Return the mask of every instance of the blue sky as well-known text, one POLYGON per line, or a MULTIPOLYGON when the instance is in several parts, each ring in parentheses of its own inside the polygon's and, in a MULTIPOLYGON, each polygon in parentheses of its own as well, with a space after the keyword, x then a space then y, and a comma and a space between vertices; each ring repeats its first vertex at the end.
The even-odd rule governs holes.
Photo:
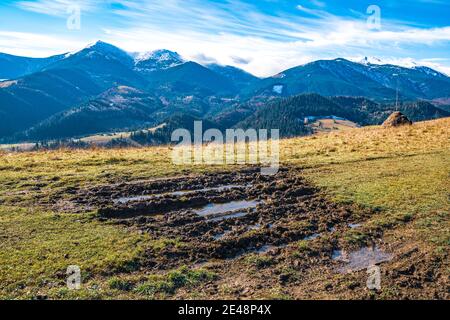
POLYGON ((30 56, 43 56, 77 50, 94 41, 101 40, 114 44, 128 51, 139 52, 163 48, 177 51, 186 58, 203 63, 215 62, 237 66, 260 76, 272 75, 285 69, 315 60, 342 57, 356 60, 366 56, 373 56, 387 62, 408 65, 414 61, 450 74, 450 0, 405 0, 401 1, 369 0, 329 0, 298 1, 290 0, 151 0, 144 1, 128 0, 2 0, 0 4, 0 52, 30 56), (69 29, 66 24, 69 17, 68 8, 80 7, 81 29, 69 29), (379 28, 374 22, 373 10, 368 14, 368 8, 375 4, 380 10, 379 28))

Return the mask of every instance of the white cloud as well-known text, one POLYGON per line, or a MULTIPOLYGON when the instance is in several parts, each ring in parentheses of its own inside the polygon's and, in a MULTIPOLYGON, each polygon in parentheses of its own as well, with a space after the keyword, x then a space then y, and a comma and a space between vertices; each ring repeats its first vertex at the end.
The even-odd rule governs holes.
POLYGON ((441 72, 450 77, 450 66, 443 65, 439 63, 427 60, 428 59, 422 59, 424 60, 419 60, 417 63, 420 65, 426 66, 433 69, 441 72))
POLYGON ((115 13, 128 20, 128 28, 112 28, 108 30, 107 40, 119 42, 129 50, 149 50, 144 46, 154 46, 150 49, 164 47, 181 52, 189 58, 194 58, 201 54, 217 59, 220 63, 238 66, 259 76, 268 76, 293 66, 322 58, 346 57, 356 53, 363 55, 386 51, 393 55, 400 54, 404 56, 409 53, 404 46, 423 45, 431 46, 440 42, 450 41, 450 27, 427 29, 407 27, 383 20, 383 28, 380 32, 368 29, 364 18, 346 18, 334 16, 320 9, 309 9, 305 7, 297 7, 302 11, 319 18, 315 18, 300 16, 271 16, 260 13, 249 5, 231 0, 232 8, 210 7, 206 4, 199 4, 195 1, 189 1, 190 5, 181 5, 179 0, 154 1, 140 7, 134 1, 128 2, 128 10, 119 10, 115 13), (248 57, 252 62, 243 66, 236 63, 235 56, 248 57))
POLYGON ((318 7, 322 8, 326 7, 326 3, 318 0, 310 0, 309 2, 315 6, 318 7))
MULTIPOLYGON (((377 57, 368 57, 369 63, 376 64, 389 64, 398 66, 402 66, 407 68, 411 68, 419 66, 425 66, 441 72, 449 76, 450 76, 450 67, 447 67, 441 64, 441 62, 448 62, 450 59, 440 58, 420 59, 416 59, 409 57, 404 58, 400 58, 389 56, 379 56, 377 57)), ((362 62, 367 57, 363 56, 350 56, 345 58, 349 59, 348 60, 356 62, 362 62)))
POLYGON ((68 9, 74 6, 79 6, 82 11, 92 11, 103 1, 87 0, 39 0, 37 1, 21 1, 17 2, 17 6, 25 10, 47 15, 56 16, 67 16, 68 9))

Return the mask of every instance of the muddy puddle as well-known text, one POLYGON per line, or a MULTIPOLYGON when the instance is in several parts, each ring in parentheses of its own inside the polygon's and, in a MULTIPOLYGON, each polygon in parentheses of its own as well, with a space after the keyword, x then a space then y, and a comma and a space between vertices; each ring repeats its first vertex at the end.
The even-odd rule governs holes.
POLYGON ((141 196, 125 197, 114 200, 114 203, 121 204, 125 204, 131 202, 138 201, 142 201, 152 199, 158 196, 148 195, 143 195, 141 196))
POLYGON ((132 202, 136 202, 154 199, 161 198, 168 196, 179 197, 191 194, 206 192, 213 191, 218 192, 222 192, 227 190, 238 189, 242 189, 248 187, 250 187, 246 185, 227 185, 223 186, 209 188, 205 188, 197 190, 183 190, 171 192, 162 193, 162 194, 147 195, 143 195, 127 197, 122 197, 118 199, 114 200, 114 203, 119 204, 126 204, 132 202))
POLYGON ((317 233, 315 234, 313 234, 304 238, 303 240, 309 241, 310 240, 314 240, 320 237, 321 235, 317 233))
POLYGON ((231 233, 231 231, 228 231, 224 232, 217 234, 213 236, 214 240, 220 240, 224 238, 229 234, 231 233))
MULTIPOLYGON (((251 231, 254 230, 258 230, 262 228, 261 224, 258 223, 258 224, 248 226, 247 229, 251 231)), ((270 228, 273 226, 269 224, 268 227, 270 228)))
POLYGON ((244 211, 240 211, 238 212, 228 213, 213 215, 214 216, 209 216, 206 218, 210 221, 220 221, 229 219, 245 217, 245 216, 249 213, 244 211))
POLYGON ((376 246, 372 247, 364 247, 358 250, 348 253, 342 250, 335 250, 332 255, 332 259, 339 262, 344 263, 336 270, 341 273, 346 273, 358 271, 363 270, 381 263, 389 261, 393 259, 393 255, 384 251, 376 246))
POLYGON ((241 216, 247 214, 246 209, 256 209, 257 205, 261 203, 260 201, 248 201, 244 200, 242 201, 232 201, 227 203, 217 204, 212 203, 207 205, 200 209, 193 211, 199 216, 211 219, 218 218, 236 217, 236 215, 241 216))
MULTIPOLYGON (((80 190, 74 194, 70 208, 78 208, 79 211, 97 210, 99 220, 122 225, 148 235, 149 241, 160 242, 162 238, 167 245, 150 247, 145 255, 146 267, 150 269, 169 269, 184 265, 195 265, 200 262, 212 260, 236 261, 247 254, 262 254, 292 250, 300 240, 321 241, 324 237, 331 243, 338 234, 329 230, 346 230, 349 226, 354 208, 329 201, 315 188, 309 185, 302 177, 300 170, 293 168, 281 168, 278 174, 271 176, 261 175, 259 168, 249 168, 231 172, 220 172, 208 174, 136 182, 102 186, 86 190, 80 190)), ((308 258, 301 263, 308 264, 308 258)))
POLYGON ((259 254, 264 254, 277 251, 278 250, 285 248, 288 245, 281 245, 277 246, 273 245, 265 245, 259 248, 254 251, 259 254))

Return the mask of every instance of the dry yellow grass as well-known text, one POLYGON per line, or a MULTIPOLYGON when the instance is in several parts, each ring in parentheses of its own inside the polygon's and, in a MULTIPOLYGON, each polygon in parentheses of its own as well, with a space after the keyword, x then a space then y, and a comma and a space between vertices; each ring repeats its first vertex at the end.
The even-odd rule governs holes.
MULTIPOLYGON (((65 246, 73 247, 74 242, 79 243, 77 254, 71 262, 82 265, 94 276, 113 268, 126 268, 133 265, 145 243, 144 235, 135 234, 118 227, 91 221, 89 213, 84 217, 47 212, 35 204, 37 199, 51 199, 54 194, 70 187, 82 187, 114 182, 171 176, 235 168, 227 166, 177 166, 171 162, 171 147, 151 147, 151 148, 67 150, 0 154, 0 235, 3 240, 0 245, 0 296, 28 298, 41 292, 42 283, 54 281, 54 272, 69 261, 64 256, 65 246)), ((450 238, 448 214, 450 210, 448 198, 450 163, 450 118, 420 123, 406 127, 386 129, 378 127, 369 127, 281 141, 281 163, 302 167, 307 178, 325 190, 338 201, 350 201, 382 210, 367 223, 373 226, 392 226, 397 221, 406 221, 405 217, 412 217, 410 234, 429 245, 431 250, 448 250, 450 238)), ((78 296, 100 297, 96 291, 94 296, 82 291, 78 296)))
POLYGON ((315 122, 311 125, 312 128, 315 133, 319 133, 323 132, 327 133, 333 131, 339 131, 346 130, 359 127, 356 123, 346 120, 345 120, 344 120, 322 119, 315 122))
POLYGON ((282 157, 283 161, 307 167, 332 163, 342 163, 352 161, 370 160, 380 158, 398 157, 417 154, 450 151, 450 118, 417 123, 412 126, 394 128, 368 127, 337 132, 304 138, 299 138, 282 141, 282 157))

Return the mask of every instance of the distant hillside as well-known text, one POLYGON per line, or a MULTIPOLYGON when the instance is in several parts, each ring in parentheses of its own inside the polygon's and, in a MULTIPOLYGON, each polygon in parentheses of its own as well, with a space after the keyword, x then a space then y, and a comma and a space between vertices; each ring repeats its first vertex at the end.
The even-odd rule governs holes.
POLYGON ((77 52, 41 59, 26 58, 0 54, 0 97, 0 142, 16 142, 20 139, 55 139, 104 132, 121 131, 156 125, 173 115, 181 113, 207 120, 227 128, 238 125, 283 126, 286 135, 306 134, 309 129, 301 124, 301 118, 314 115, 318 112, 325 116, 333 115, 348 119, 360 125, 379 124, 393 111, 399 109, 415 121, 448 116, 448 102, 450 98, 450 78, 434 70, 424 67, 405 68, 391 65, 372 64, 368 62, 357 63, 342 59, 316 61, 290 69, 265 79, 258 78, 236 67, 213 64, 203 66, 195 62, 185 61, 178 53, 163 49, 145 53, 129 53, 101 40, 77 52), (294 97, 302 94, 311 95, 309 100, 294 97), (397 92, 400 101, 397 107, 391 103, 396 100, 397 92), (118 93, 117 88, 128 88, 126 93, 118 93), (422 100, 435 102, 438 108, 427 102, 413 102, 422 100), (15 79, 1 81, 2 77, 15 79))
POLYGON ((231 81, 225 77, 213 71, 194 62, 188 62, 165 70, 160 70, 150 74, 147 78, 150 83, 148 87, 149 90, 156 90, 156 92, 168 93, 172 92, 180 94, 192 94, 204 96, 223 95, 233 95, 238 90, 231 81))
POLYGON ((430 120, 442 118, 450 116, 450 112, 441 109, 436 107, 432 104, 428 102, 422 101, 416 102, 402 102, 396 109, 395 105, 388 105, 384 107, 384 113, 377 119, 376 124, 381 124, 386 115, 390 114, 395 111, 400 111, 404 114, 410 119, 415 122, 420 121, 430 120))
POLYGON ((328 99, 316 94, 306 94, 280 100, 264 107, 243 121, 235 126, 239 128, 272 129, 280 129, 280 135, 283 137, 289 137, 301 135, 306 135, 312 132, 310 128, 305 125, 305 118, 310 117, 322 117, 331 115, 348 119, 352 119, 356 117, 352 110, 344 108, 328 99))
POLYGON ((341 59, 335 60, 323 60, 314 62, 284 71, 277 75, 263 80, 255 85, 251 90, 250 95, 267 95, 290 96, 305 93, 315 93, 326 96, 346 95, 347 96, 361 96, 374 97, 382 99, 395 97, 395 90, 385 87, 365 74, 362 73, 349 66, 350 62, 345 61, 341 59))
POLYGON ((29 75, 16 81, 4 82, 0 82, 0 137, 9 136, 17 132, 27 129, 41 121, 53 115, 83 102, 89 97, 99 94, 103 91, 86 73, 76 69, 54 69, 29 75))
POLYGON ((54 115, 23 133, 17 136, 17 139, 34 141, 39 140, 68 138, 97 133, 108 132, 115 130, 122 130, 145 126, 153 126, 157 121, 153 114, 164 107, 158 99, 150 95, 133 88, 121 86, 110 90, 104 93, 97 98, 86 103, 78 107, 54 115))
POLYGON ((134 66, 134 59, 126 52, 112 45, 100 41, 76 53, 69 55, 64 59, 56 62, 50 65, 46 70, 58 69, 81 70, 88 74, 94 82, 105 90, 109 89, 114 86, 123 85, 143 88, 147 83, 142 76, 133 70, 134 66))
POLYGON ((448 98, 446 98, 436 99, 432 101, 433 104, 440 109, 445 111, 450 112, 450 97, 448 98))
POLYGON ((203 120, 197 117, 185 114, 176 114, 163 121, 161 125, 154 130, 143 130, 132 133, 130 137, 132 140, 142 145, 148 145, 167 144, 171 143, 172 134, 175 130, 180 129, 187 129, 191 134, 192 140, 194 136, 194 121, 202 121, 202 127, 203 131, 210 129, 218 129, 222 131, 225 129, 218 124, 207 120, 203 120))
POLYGON ((443 110, 447 112, 450 112, 450 105, 439 105, 435 107, 438 107, 436 108, 443 110))
POLYGON ((213 105, 223 105, 221 100, 213 101, 204 101, 197 97, 192 96, 181 98, 175 97, 170 99, 157 97, 132 87, 121 86, 111 89, 74 108, 55 114, 22 133, 14 135, 13 141, 35 141, 76 137, 84 136, 99 133, 107 133, 119 131, 127 131, 156 126, 164 122, 173 115, 180 114, 188 114, 199 119, 208 112, 213 105))
POLYGON ((395 111, 400 111, 406 115, 413 121, 419 121, 435 119, 445 117, 449 117, 450 113, 437 108, 429 102, 419 102, 403 103, 396 107, 395 104, 378 104, 365 98, 335 97, 326 98, 315 94, 306 94, 282 99, 267 105, 258 110, 247 118, 235 125, 242 128, 271 129, 280 129, 281 136, 286 137, 311 134, 311 130, 310 126, 305 124, 305 119, 325 118, 334 116, 335 117, 349 120, 360 125, 370 125, 381 124, 391 114, 395 111))
POLYGON ((450 113, 437 107, 430 103, 425 101, 409 102, 400 102, 397 107, 394 103, 388 104, 379 104, 365 98, 333 97, 332 96, 331 100, 343 107, 353 111, 354 117, 351 119, 361 125, 378 125, 383 123, 389 115, 396 111, 400 111, 410 119, 415 122, 420 121, 437 119, 450 116, 450 113))
POLYGON ((450 96, 450 78, 436 71, 425 67, 407 68, 390 65, 379 65, 355 63, 344 59, 337 59, 333 60, 321 60, 313 62, 284 71, 272 77, 264 79, 250 87, 246 91, 247 95, 267 95, 290 96, 305 93, 315 93, 327 96, 334 96, 338 95, 358 97, 363 96, 378 100, 394 100, 398 88, 400 99, 407 100, 420 99, 430 99, 450 96))
POLYGON ((211 70, 230 80, 233 84, 239 91, 243 90, 248 86, 253 84, 260 79, 255 76, 240 69, 232 66, 224 66, 216 64, 210 64, 205 67, 211 70))
POLYGON ((0 82, 0 125, 0 138, 10 136, 21 131, 31 128, 47 118, 74 107, 117 85, 127 85, 144 86, 145 80, 139 75, 130 69, 133 61, 124 51, 107 44, 99 42, 78 52, 64 57, 50 64, 40 71, 9 82, 0 82))

